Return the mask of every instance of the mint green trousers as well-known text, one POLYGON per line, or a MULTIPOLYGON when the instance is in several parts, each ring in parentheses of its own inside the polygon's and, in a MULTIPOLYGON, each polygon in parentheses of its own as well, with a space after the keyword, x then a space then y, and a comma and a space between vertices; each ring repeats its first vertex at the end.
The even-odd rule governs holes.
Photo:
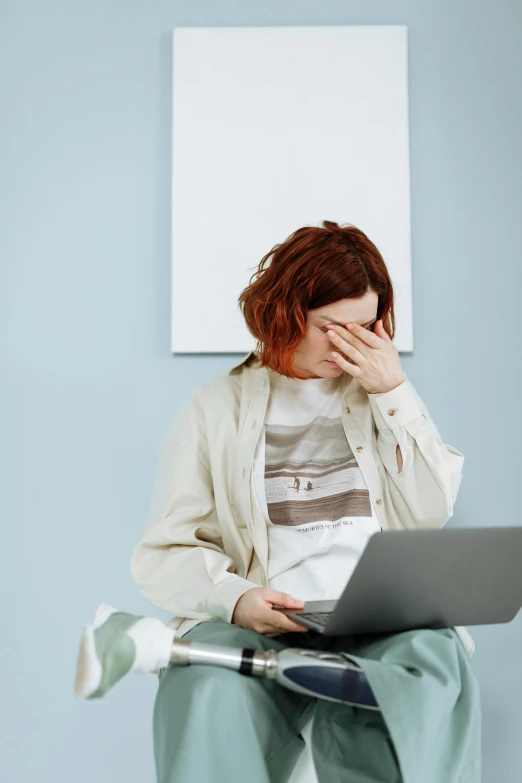
POLYGON ((378 712, 313 698, 293 692, 273 681, 248 677, 234 671, 206 665, 168 666, 161 677, 154 706, 153 729, 155 763, 158 783, 286 783, 305 744, 300 733, 312 715, 312 753, 319 783, 481 783, 481 715, 478 684, 467 653, 454 629, 420 630, 397 634, 349 637, 325 637, 314 632, 290 633, 272 638, 221 621, 203 621, 188 632, 183 638, 205 643, 277 651, 289 647, 304 647, 346 653, 363 668, 382 711, 378 712))

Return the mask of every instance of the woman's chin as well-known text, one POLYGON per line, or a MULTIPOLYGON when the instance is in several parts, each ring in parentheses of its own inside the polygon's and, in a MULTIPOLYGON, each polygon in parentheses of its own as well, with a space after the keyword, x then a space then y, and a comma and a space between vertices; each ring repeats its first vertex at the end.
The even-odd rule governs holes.
POLYGON ((342 369, 336 362, 328 360, 325 360, 324 364, 331 369, 336 370, 342 372, 342 369))

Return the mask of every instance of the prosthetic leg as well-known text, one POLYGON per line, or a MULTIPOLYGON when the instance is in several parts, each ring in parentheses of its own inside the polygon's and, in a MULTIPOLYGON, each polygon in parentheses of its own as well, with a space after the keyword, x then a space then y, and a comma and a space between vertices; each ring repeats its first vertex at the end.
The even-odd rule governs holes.
POLYGON ((100 698, 130 671, 137 671, 158 673, 169 665, 213 665, 232 669, 243 675, 272 679, 287 688, 310 696, 374 710, 380 710, 363 670, 341 654, 297 648, 289 648, 279 651, 228 647, 194 642, 184 638, 176 639, 174 630, 156 618, 138 616, 122 612, 107 604, 100 604, 92 621, 85 627, 77 660, 75 690, 77 698, 100 698))
POLYGON ((170 662, 177 665, 196 664, 215 665, 235 670, 244 675, 274 679, 281 685, 290 689, 310 696, 379 711, 379 707, 364 673, 358 666, 341 655, 335 653, 314 651, 309 649, 289 648, 278 652, 270 650, 239 649, 193 642, 188 640, 181 639, 173 641, 170 662))

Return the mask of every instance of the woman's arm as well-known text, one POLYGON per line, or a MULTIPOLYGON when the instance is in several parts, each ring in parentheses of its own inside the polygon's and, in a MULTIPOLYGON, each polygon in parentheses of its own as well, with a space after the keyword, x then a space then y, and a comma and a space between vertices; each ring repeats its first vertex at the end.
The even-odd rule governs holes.
POLYGON ((235 605, 243 593, 258 585, 236 575, 234 562, 224 551, 215 505, 212 479, 208 462, 202 411, 197 388, 178 413, 161 444, 149 515, 145 533, 134 549, 131 558, 131 573, 143 595, 156 606, 179 617, 202 620, 219 619, 230 623, 235 605))
POLYGON ((379 454, 386 470, 389 499, 405 529, 442 527, 453 514, 453 508, 461 481, 464 456, 451 446, 444 443, 423 402, 410 382, 407 380, 391 391, 378 394, 368 394, 369 403, 377 430, 377 446, 379 454))

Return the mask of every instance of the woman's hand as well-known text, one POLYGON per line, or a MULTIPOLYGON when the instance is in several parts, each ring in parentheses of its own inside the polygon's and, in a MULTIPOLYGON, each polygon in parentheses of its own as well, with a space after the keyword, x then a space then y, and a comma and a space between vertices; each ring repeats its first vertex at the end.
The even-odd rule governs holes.
POLYGON ((289 631, 308 631, 306 627, 299 625, 282 613, 272 609, 273 605, 283 606, 289 609, 300 609, 305 605, 303 601, 296 600, 284 593, 272 590, 266 587, 256 587, 248 590, 242 595, 236 604, 232 618, 232 623, 244 628, 272 637, 289 631))
POLYGON ((373 332, 357 324, 348 323, 346 328, 334 324, 327 333, 334 345, 354 363, 351 363, 339 353, 336 355, 332 352, 332 359, 346 372, 355 378, 368 393, 378 393, 391 391, 406 380, 401 364, 398 352, 392 341, 384 329, 382 320, 377 320, 373 332))

